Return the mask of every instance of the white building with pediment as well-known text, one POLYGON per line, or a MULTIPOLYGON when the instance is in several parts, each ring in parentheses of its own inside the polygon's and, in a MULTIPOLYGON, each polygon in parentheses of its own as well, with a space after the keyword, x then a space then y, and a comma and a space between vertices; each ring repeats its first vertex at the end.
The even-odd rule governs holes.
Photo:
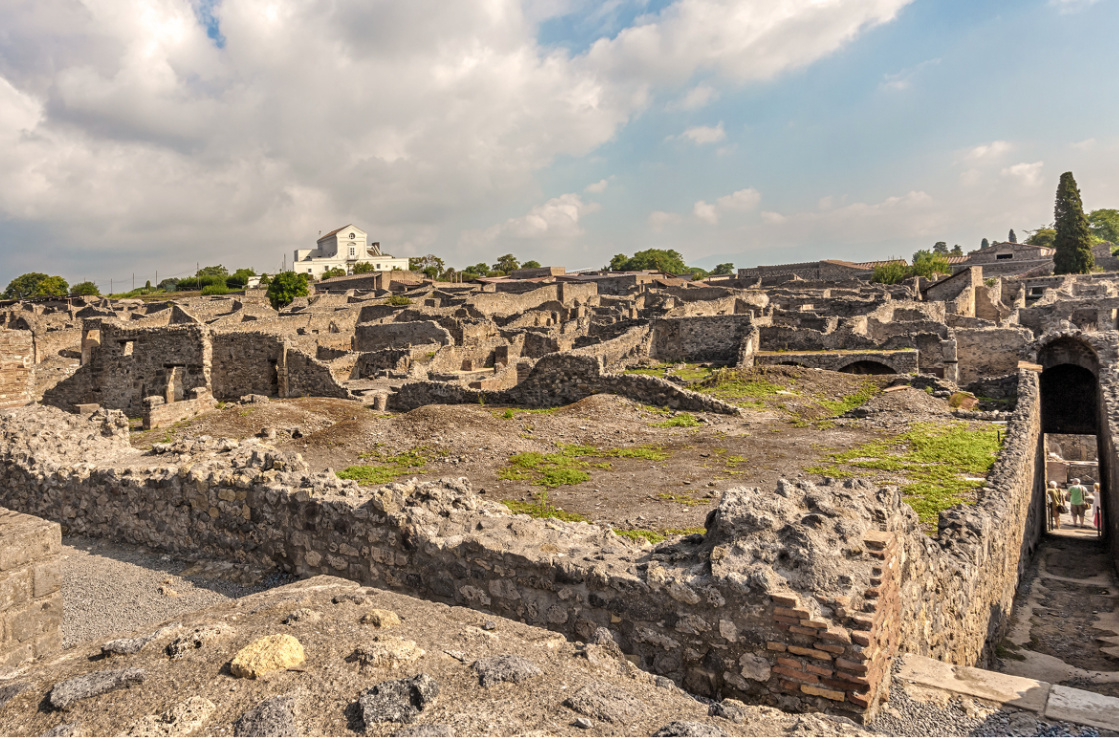
POLYGON ((381 252, 379 241, 368 244, 368 234, 352 223, 332 231, 319 238, 315 249, 299 249, 294 251, 293 271, 308 274, 318 280, 325 271, 337 268, 351 274, 356 264, 365 262, 373 266, 374 271, 409 270, 409 260, 405 257, 395 257, 381 252))

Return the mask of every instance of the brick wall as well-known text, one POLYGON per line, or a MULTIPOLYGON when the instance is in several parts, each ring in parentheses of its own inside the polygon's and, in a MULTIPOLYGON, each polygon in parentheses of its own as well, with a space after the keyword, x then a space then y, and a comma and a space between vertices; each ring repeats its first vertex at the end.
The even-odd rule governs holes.
POLYGON ((13 668, 31 659, 61 649, 62 604, 60 560, 61 533, 59 524, 0 507, 0 668, 13 668))

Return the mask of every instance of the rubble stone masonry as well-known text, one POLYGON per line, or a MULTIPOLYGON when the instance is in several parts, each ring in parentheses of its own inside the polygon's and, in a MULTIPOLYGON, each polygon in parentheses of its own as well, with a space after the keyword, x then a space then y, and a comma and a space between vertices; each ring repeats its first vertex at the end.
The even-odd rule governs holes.
POLYGON ((35 360, 35 351, 33 335, 30 331, 0 329, 0 408, 15 407, 29 404, 32 400, 32 373, 35 360))
POLYGON ((16 667, 32 659, 60 649, 62 610, 60 557, 61 547, 60 524, 0 508, 0 669, 16 667))

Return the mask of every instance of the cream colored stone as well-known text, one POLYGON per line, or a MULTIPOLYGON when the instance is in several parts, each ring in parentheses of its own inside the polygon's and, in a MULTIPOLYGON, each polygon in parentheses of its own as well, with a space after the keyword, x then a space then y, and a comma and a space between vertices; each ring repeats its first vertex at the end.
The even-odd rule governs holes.
POLYGON ((383 629, 393 628, 400 625, 401 621, 398 615, 394 612, 388 610, 378 609, 373 609, 365 614, 361 619, 362 624, 370 625, 376 628, 383 629))
POLYGON ((299 666, 306 660, 302 644, 295 638, 289 635, 270 635, 255 641, 239 651, 231 663, 231 672, 234 676, 254 679, 273 671, 299 666))

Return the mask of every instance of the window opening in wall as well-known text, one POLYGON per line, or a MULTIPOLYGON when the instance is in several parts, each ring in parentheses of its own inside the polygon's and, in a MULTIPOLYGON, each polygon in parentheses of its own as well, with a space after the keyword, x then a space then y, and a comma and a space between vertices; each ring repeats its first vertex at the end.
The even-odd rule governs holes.
POLYGON ((125 356, 129 356, 133 355, 134 341, 125 341, 123 344, 122 354, 125 356))
POLYGON ((1013 258, 1013 254, 1000 254, 996 255, 996 259, 999 260, 1008 260, 1013 258))

